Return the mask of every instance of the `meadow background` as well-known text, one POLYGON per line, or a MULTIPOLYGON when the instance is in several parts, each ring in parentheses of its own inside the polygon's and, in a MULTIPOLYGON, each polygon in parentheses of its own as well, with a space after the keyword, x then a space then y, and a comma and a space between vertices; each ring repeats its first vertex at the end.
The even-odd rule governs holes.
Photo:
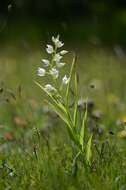
POLYGON ((49 190, 57 190, 61 189, 66 190, 84 189, 95 190, 101 189, 126 190, 125 168, 126 164, 126 153, 125 149, 126 145, 126 133, 125 129, 126 117, 126 86, 125 88, 126 75, 126 2, 122 0, 118 2, 113 0, 106 1, 62 0, 46 0, 46 2, 28 0, 8 1, 0 2, 0 103, 0 190, 32 189, 49 190), (101 113, 99 124, 103 131, 103 135, 97 140, 101 147, 104 143, 103 155, 99 158, 94 152, 94 164, 91 169, 84 167, 80 161, 77 168, 72 166, 72 153, 70 143, 64 125, 54 112, 49 109, 45 103, 40 89, 34 84, 33 80, 43 81, 37 75, 37 69, 40 64, 41 59, 45 56, 45 46, 50 40, 52 35, 60 34, 61 38, 65 43, 65 48, 70 52, 66 56, 65 60, 69 67, 72 61, 73 52, 77 54, 77 71, 79 78, 79 95, 83 98, 87 97, 94 102, 94 113, 101 113))

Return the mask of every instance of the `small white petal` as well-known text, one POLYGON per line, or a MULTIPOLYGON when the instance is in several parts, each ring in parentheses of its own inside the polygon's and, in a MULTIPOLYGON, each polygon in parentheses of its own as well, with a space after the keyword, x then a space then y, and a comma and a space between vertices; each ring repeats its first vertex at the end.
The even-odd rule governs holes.
POLYGON ((38 76, 45 76, 46 71, 45 70, 45 69, 39 67, 38 70, 38 76))
POLYGON ((65 44, 63 43, 59 40, 59 35, 55 38, 56 37, 52 37, 52 40, 55 45, 57 48, 60 48, 65 44))
POLYGON ((48 92, 56 91, 56 90, 51 84, 47 84, 46 86, 45 84, 45 90, 48 92))
POLYGON ((58 52, 54 57, 54 61, 57 62, 61 62, 59 61, 63 58, 62 57, 58 52))
POLYGON ((66 63, 62 62, 56 62, 56 66, 60 68, 64 66, 66 63))
POLYGON ((64 42, 63 44, 60 40, 57 44, 57 47, 60 48, 64 45, 64 42))
POLYGON ((46 50, 48 54, 52 54, 54 51, 54 49, 52 45, 47 45, 47 46, 46 50))
POLYGON ((60 53, 60 55, 64 55, 68 53, 68 51, 64 50, 63 49, 60 53))
POLYGON ((59 74, 59 72, 56 68, 52 68, 49 72, 55 79, 58 78, 59 74))
POLYGON ((46 65, 46 67, 49 66, 50 63, 48 59, 42 59, 42 61, 45 67, 46 65))
POLYGON ((59 35, 55 38, 56 37, 52 36, 52 41, 55 45, 59 40, 59 35))
POLYGON ((65 75, 62 79, 62 83, 66 85, 67 83, 68 85, 68 83, 70 79, 71 78, 69 78, 65 75))

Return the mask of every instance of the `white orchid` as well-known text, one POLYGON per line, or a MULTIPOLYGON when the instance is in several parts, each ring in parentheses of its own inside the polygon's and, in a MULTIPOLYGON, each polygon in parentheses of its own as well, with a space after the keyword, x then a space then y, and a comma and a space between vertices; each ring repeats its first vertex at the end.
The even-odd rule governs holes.
POLYGON ((56 62, 56 66, 59 68, 63 67, 66 63, 64 62, 56 62))
POLYGON ((48 67, 50 63, 51 62, 47 59, 42 59, 41 61, 43 62, 44 66, 48 67))
POLYGON ((68 53, 68 51, 64 50, 63 49, 60 53, 60 55, 64 55, 68 53))
POLYGON ((47 43, 47 47, 46 50, 48 54, 52 54, 54 51, 54 49, 52 45, 48 45, 47 43))
POLYGON ((67 83, 68 85, 68 83, 70 79, 70 78, 65 75, 62 79, 62 83, 66 85, 67 83))
POLYGON ((57 91, 56 90, 51 84, 50 84, 46 84, 44 88, 47 92, 57 91))
MULTIPOLYGON (((46 101, 52 108, 61 119, 66 123, 70 139, 73 143, 71 144, 75 145, 75 150, 74 148, 73 153, 77 153, 76 156, 78 159, 78 156, 83 159, 83 160, 87 166, 87 167, 92 166, 92 159, 91 155, 92 151, 93 135, 92 130, 90 135, 88 131, 84 131, 85 127, 85 123, 87 123, 88 119, 87 114, 87 110, 83 109, 83 113, 80 113, 80 106, 83 106, 83 102, 84 103, 84 107, 85 109, 85 103, 82 99, 78 100, 79 96, 78 84, 76 72, 74 68, 76 60, 74 56, 71 67, 68 75, 63 75, 59 72, 60 70, 59 68, 64 66, 65 64, 62 60, 63 56, 67 53, 69 53, 65 50, 59 50, 58 48, 62 47, 64 44, 59 40, 59 36, 55 37, 52 37, 53 45, 47 45, 47 46, 46 50, 49 55, 49 60, 47 59, 42 59, 44 66, 47 66, 46 69, 39 67, 38 70, 38 75, 40 76, 49 75, 49 77, 52 81, 50 85, 50 81, 49 83, 44 84, 44 86, 39 83, 35 81, 35 82, 47 96, 46 101), (71 96, 71 82, 73 83, 74 82, 73 87, 74 95, 71 96), (73 100, 74 98, 73 106, 69 106, 73 100), (71 80, 73 80, 73 73, 75 76, 74 81, 71 80), (79 116, 84 115, 81 117, 79 116)), ((86 102, 87 104, 87 99, 86 102)), ((75 158, 74 156, 73 159, 75 158)))
POLYGON ((59 36, 56 37, 56 39, 53 35, 52 40, 53 42, 57 48, 60 48, 65 44, 63 43, 59 40, 59 36))
POLYGON ((52 68, 49 72, 55 79, 58 78, 59 74, 59 72, 56 68, 52 68))
POLYGON ((45 76, 46 71, 44 70, 46 69, 41 68, 40 66, 38 69, 38 76, 45 76))
POLYGON ((58 52, 56 55, 55 53, 54 60, 56 62, 61 62, 59 61, 63 58, 62 57, 58 52))

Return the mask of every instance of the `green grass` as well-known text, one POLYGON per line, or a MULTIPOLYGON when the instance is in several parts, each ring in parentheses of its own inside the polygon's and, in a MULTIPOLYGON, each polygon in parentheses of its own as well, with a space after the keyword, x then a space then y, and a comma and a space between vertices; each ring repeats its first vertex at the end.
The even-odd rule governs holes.
MULTIPOLYGON (((41 59, 45 53, 39 49, 38 50, 9 46, 3 49, 0 54, 0 71, 1 75, 0 82, 0 153, 0 190, 10 189, 15 190, 19 189, 42 190, 74 190, 78 189, 95 190, 121 190, 126 189, 126 173, 125 169, 126 163, 125 138, 120 140, 117 136, 118 132, 124 128, 123 124, 118 126, 115 122, 120 118, 126 116, 126 108, 125 104, 126 98, 126 93, 125 84, 126 76, 125 71, 126 67, 124 59, 120 59, 111 52, 101 49, 85 49, 81 48, 78 53, 77 70, 79 77, 79 87, 80 97, 89 97, 94 100, 95 106, 93 111, 98 110, 102 111, 103 115, 98 124, 105 130, 101 136, 96 134, 96 141, 92 148, 93 152, 92 167, 88 167, 79 158, 76 164, 73 164, 73 158, 71 145, 64 126, 60 119, 50 110, 45 106, 44 101, 41 95, 41 90, 34 84, 33 80, 42 81, 36 77, 36 71, 41 59), (114 135, 109 134, 110 128, 114 133, 114 135), (92 84, 96 87, 91 88, 92 84)), ((65 57, 68 64, 72 61, 72 54, 65 57)), ((68 47, 67 49, 73 49, 68 47)))

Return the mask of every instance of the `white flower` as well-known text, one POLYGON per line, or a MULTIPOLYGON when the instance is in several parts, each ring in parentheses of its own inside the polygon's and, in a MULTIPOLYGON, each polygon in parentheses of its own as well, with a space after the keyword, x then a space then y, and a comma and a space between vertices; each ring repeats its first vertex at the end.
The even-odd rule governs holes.
POLYGON ((66 63, 62 62, 56 62, 56 66, 60 68, 64 66, 66 63))
POLYGON ((60 53, 60 55, 64 55, 68 53, 68 51, 64 50, 63 49, 60 53))
POLYGON ((56 62, 61 62, 59 61, 63 58, 62 57, 58 52, 56 55, 55 53, 54 60, 56 62))
POLYGON ((60 40, 59 43, 58 41, 56 45, 59 49, 60 48, 64 45, 64 42, 63 44, 60 40))
POLYGON ((43 65, 47 67, 48 66, 49 66, 50 63, 48 59, 42 59, 42 62, 45 64, 43 65))
POLYGON ((71 78, 69 78, 65 75, 62 79, 62 83, 66 85, 67 83, 68 85, 68 83, 70 79, 71 78))
POLYGON ((59 74, 59 72, 56 68, 52 68, 49 72, 55 79, 58 78, 59 74))
POLYGON ((54 49, 52 45, 47 45, 47 46, 46 50, 48 54, 52 54, 54 51, 54 49))
POLYGON ((52 40, 55 45, 57 48, 60 48, 65 44, 63 43, 59 40, 59 36, 55 37, 57 38, 53 37, 52 36, 52 40))
POLYGON ((47 92, 56 91, 56 89, 50 84, 45 85, 45 88, 44 88, 47 92))
POLYGON ((39 67, 38 70, 38 76, 45 76, 46 71, 45 70, 45 69, 39 67))

